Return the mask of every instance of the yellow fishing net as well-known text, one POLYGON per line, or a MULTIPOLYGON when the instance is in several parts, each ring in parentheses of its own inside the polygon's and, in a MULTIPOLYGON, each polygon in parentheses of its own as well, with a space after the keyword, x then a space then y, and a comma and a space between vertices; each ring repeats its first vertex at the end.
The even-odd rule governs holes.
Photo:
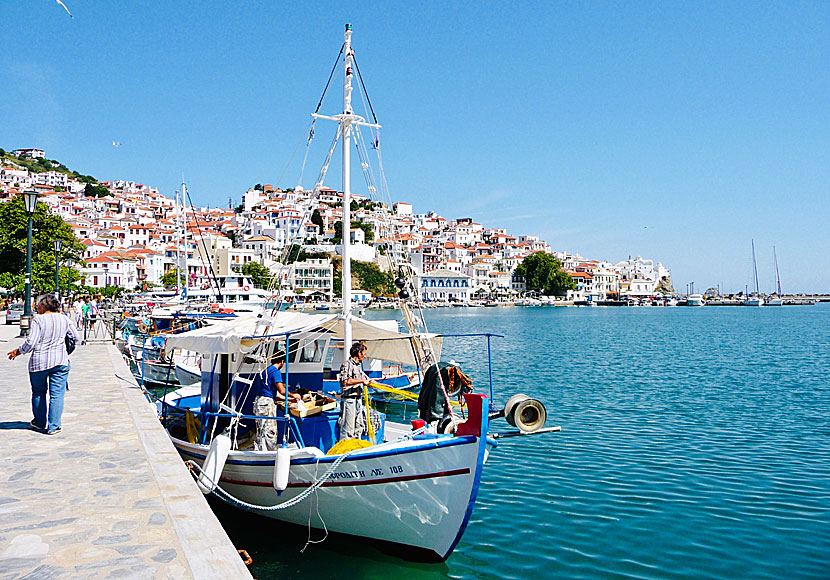
POLYGON ((372 445, 369 441, 358 439, 344 439, 335 444, 327 453, 327 455, 336 455, 346 453, 351 451, 368 447, 372 445))

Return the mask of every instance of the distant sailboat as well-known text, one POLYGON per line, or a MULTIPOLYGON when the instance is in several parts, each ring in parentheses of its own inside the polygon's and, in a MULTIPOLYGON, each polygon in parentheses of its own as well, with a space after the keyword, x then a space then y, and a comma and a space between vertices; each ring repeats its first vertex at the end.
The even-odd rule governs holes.
POLYGON ((752 241, 752 252, 753 264, 755 287, 755 292, 744 301, 744 306, 764 306, 764 300, 760 295, 758 279, 756 258, 754 244, 754 238, 752 241))
POLYGON ((779 271, 775 246, 773 246, 774 258, 774 263, 776 275, 776 289, 775 298, 768 298, 765 305, 772 306, 782 306, 783 302, 779 271))

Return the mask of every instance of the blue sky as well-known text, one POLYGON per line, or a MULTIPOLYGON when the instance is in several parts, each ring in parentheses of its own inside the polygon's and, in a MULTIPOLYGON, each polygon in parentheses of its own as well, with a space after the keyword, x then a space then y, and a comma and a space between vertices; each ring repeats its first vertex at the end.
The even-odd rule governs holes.
MULTIPOLYGON (((772 247, 776 245, 784 291, 830 291, 830 2, 386 2, 372 3, 99 1, 65 0, 74 20, 53 0, 31 0, 0 5, 0 28, 4 41, 0 86, 0 148, 37 147, 71 167, 102 179, 133 179, 172 194, 184 177, 197 205, 225 205, 255 183, 296 186, 302 151, 288 164, 307 127, 341 44, 344 23, 352 22, 358 63, 380 123, 385 168, 393 199, 412 202, 417 212, 434 210, 447 217, 472 217, 487 226, 506 227, 510 233, 539 235, 556 248, 614 262, 633 254, 656 259, 672 269, 676 289, 715 287, 737 291, 752 283, 750 241, 755 238, 762 291, 773 289, 772 247)), ((332 133, 320 124, 302 185, 311 188, 332 133)), ((341 97, 339 79, 323 110, 335 114, 341 97)), ((333 165, 327 184, 338 186, 340 170, 333 165)))

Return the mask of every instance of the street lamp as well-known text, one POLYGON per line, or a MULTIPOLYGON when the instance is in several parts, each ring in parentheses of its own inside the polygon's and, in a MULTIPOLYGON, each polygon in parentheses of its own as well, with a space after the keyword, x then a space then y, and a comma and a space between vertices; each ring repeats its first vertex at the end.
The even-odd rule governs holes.
POLYGON ((62 241, 58 239, 53 241, 53 243, 55 254, 55 296, 59 301, 60 299, 59 270, 60 266, 60 254, 62 247, 62 241))
POLYGON ((32 240, 33 216, 37 208, 38 192, 30 190, 23 193, 25 209, 28 218, 27 229, 26 273, 25 278, 24 305, 24 312, 20 324, 20 332, 19 337, 24 337, 28 336, 32 316, 31 301, 32 251, 32 240))

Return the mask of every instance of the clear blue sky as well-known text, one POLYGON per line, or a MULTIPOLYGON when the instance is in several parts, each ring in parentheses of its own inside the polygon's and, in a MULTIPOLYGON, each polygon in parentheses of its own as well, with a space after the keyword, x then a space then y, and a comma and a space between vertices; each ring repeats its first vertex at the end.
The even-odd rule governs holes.
MULTIPOLYGON (((0 5, 3 58, 0 74, 0 148, 38 147, 70 167, 103 179, 133 179, 172 194, 184 175, 197 205, 223 205, 257 182, 294 187, 300 174, 296 160, 278 181, 305 131, 342 41, 343 24, 352 22, 358 63, 383 129, 384 164, 394 200, 411 201, 417 213, 433 209, 446 217, 473 217, 485 226, 505 226, 511 234, 538 234, 556 248, 614 262, 633 254, 651 257, 670 267, 678 290, 693 280, 698 290, 717 285, 736 292, 752 281, 750 239, 755 238, 762 291, 773 289, 772 245, 776 245, 784 291, 830 291, 830 4, 826 2, 346 2, 145 2, 65 0, 74 20, 53 0, 31 0, 0 5)), ((319 153, 308 163, 302 185, 311 188, 322 159, 319 153)), ((341 92, 339 81, 323 109, 335 113, 341 92)), ((319 123, 315 144, 325 149, 332 134, 319 123)), ((333 167, 327 184, 338 187, 340 170, 333 167)))

